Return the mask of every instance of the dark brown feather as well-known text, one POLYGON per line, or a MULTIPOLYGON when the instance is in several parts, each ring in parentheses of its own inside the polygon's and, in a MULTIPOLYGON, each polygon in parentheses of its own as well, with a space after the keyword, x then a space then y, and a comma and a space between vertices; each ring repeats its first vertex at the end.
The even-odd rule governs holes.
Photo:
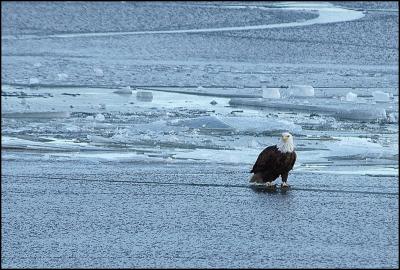
POLYGON ((283 153, 279 151, 277 146, 275 145, 266 148, 260 153, 255 163, 251 172, 256 174, 266 182, 273 181, 281 175, 286 175, 287 177, 288 172, 292 169, 295 163, 296 159, 296 152, 287 153, 283 153))

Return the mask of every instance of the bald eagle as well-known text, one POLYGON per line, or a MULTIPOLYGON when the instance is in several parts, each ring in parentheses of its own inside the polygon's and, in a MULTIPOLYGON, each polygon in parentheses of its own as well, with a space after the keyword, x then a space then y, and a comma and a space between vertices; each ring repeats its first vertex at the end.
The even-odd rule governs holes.
POLYGON ((261 183, 265 183, 267 186, 271 186, 273 181, 276 180, 280 175, 282 179, 282 187, 288 187, 287 180, 289 171, 292 170, 296 160, 296 154, 294 150, 293 136, 289 133, 286 132, 282 134, 280 141, 277 145, 267 147, 260 153, 250 173, 254 173, 249 182, 261 183))

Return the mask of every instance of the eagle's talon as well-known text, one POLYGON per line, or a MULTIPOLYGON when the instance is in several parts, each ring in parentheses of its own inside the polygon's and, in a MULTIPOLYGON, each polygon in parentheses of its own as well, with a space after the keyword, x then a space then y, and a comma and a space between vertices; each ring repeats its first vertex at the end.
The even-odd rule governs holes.
POLYGON ((282 189, 284 187, 290 187, 290 185, 285 182, 284 181, 281 185, 282 189))

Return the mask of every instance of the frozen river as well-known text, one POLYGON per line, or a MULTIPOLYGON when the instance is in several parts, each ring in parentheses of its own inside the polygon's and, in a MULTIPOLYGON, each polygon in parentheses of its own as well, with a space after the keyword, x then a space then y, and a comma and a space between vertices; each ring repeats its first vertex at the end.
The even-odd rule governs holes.
POLYGON ((321 2, 315 3, 278 2, 271 3, 123 2, 71 3, 7 2, 2 5, 2 225, 2 263, 9 267, 271 267, 397 267, 398 263, 398 30, 398 6, 396 2, 374 3, 321 2), (286 131, 293 133, 298 158, 289 180, 295 188, 286 194, 257 193, 248 187, 249 171, 261 150, 276 143, 281 133, 286 131))

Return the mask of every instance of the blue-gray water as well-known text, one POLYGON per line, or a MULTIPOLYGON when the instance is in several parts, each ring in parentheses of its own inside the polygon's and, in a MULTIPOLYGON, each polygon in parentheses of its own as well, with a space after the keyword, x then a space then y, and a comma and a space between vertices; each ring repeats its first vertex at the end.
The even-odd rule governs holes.
POLYGON ((398 183, 396 177, 334 176, 308 173, 291 175, 289 180, 293 186, 304 190, 293 190, 286 193, 257 193, 246 186, 249 175, 241 166, 193 165, 131 164, 64 162, 23 162, 17 160, 3 162, 2 193, 2 263, 4 267, 214 267, 331 267, 363 268, 384 267, 395 268, 398 264, 398 183), (182 185, 178 183, 207 184, 211 186, 182 185), (170 186, 159 183, 175 183, 170 186))

